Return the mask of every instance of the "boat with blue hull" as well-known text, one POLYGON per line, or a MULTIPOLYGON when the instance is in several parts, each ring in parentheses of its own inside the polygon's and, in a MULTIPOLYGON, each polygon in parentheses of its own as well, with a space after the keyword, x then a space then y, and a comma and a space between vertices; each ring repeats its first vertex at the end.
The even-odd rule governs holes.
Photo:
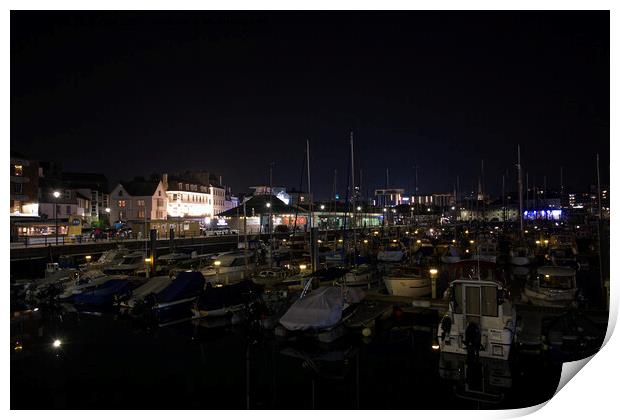
POLYGON ((107 308, 120 301, 130 294, 131 291, 139 285, 138 279, 122 278, 113 278, 104 283, 96 288, 74 296, 73 300, 73 304, 78 307, 107 308))
POLYGON ((162 277, 154 278, 136 290, 134 295, 128 301, 132 314, 152 317, 154 321, 161 325, 187 319, 192 318, 192 309, 205 286, 205 278, 199 271, 187 271, 179 273, 176 277, 166 280, 162 277))

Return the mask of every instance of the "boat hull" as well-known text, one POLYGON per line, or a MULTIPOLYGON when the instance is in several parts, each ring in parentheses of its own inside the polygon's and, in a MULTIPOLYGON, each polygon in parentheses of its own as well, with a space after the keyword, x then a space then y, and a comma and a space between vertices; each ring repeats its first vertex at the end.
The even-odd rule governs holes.
POLYGON ((538 306, 566 308, 575 304, 575 297, 578 289, 573 288, 566 290, 559 291, 559 290, 542 291, 533 289, 526 286, 522 295, 524 300, 538 306))
POLYGON ((399 262, 403 259, 404 255, 405 254, 401 251, 380 251, 377 255, 377 259, 378 261, 387 262, 399 262))
POLYGON ((416 278, 392 276, 384 276, 384 283, 390 295, 407 297, 418 298, 430 295, 431 293, 431 280, 427 278, 416 278))
POLYGON ((512 265, 521 266, 523 266, 530 265, 532 261, 530 257, 513 256, 510 261, 512 265))

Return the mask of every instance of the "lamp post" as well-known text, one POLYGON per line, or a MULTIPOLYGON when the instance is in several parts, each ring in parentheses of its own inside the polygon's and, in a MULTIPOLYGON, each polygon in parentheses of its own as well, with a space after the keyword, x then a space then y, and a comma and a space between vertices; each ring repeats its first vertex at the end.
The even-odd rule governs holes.
POLYGON ((216 283, 220 284, 219 283, 219 273, 220 269, 221 261, 217 260, 214 262, 216 273, 216 283))
POLYGON ((58 191, 54 191, 53 194, 54 199, 55 197, 54 204, 54 210, 55 230, 55 242, 57 246, 58 244, 58 228, 57 209, 57 200, 60 196, 60 192, 58 191))
POLYGON ((432 293, 432 299, 436 299, 437 297, 436 282, 436 278, 438 271, 436 268, 431 268, 429 271, 431 277, 432 293))

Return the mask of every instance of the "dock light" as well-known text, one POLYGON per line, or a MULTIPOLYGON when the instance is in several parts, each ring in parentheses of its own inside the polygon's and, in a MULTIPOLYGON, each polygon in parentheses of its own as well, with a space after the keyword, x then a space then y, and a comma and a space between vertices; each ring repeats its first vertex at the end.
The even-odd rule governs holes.
POLYGON ((55 198, 59 198, 60 197, 60 193, 59 191, 55 191, 54 190, 53 195, 55 198))
POLYGON ((414 234, 418 234, 418 230, 416 230, 415 229, 414 234))
POLYGON ((151 261, 152 261, 150 257, 148 257, 144 259, 145 263, 151 263, 151 261))
POLYGON ((387 208, 383 208, 383 212, 386 212, 387 210, 387 208))
POLYGON ((525 230, 524 233, 526 233, 526 234, 530 232, 527 230, 525 230))
POLYGON ((19 341, 15 342, 14 351, 18 352, 22 350, 23 350, 23 346, 21 342, 19 341))
POLYGON ((494 229, 497 230, 500 228, 497 226, 495 226, 494 229))
POLYGON ((452 243, 456 243, 456 240, 454 239, 453 238, 452 243))
POLYGON ((56 348, 60 348, 62 344, 61 340, 57 339, 55 339, 52 344, 53 347, 56 348))
POLYGON ((538 246, 540 244, 540 240, 536 240, 535 242, 538 246))
POLYGON ((271 207, 271 203, 266 203, 266 207, 268 208, 271 207))
POLYGON ((282 242, 286 242, 287 240, 286 239, 282 239, 282 242))
POLYGON ((33 312, 37 312, 39 309, 40 308, 36 307, 33 309, 33 312))
POLYGON ((325 205, 320 205, 320 209, 323 210, 325 209, 325 205))
POLYGON ((374 235, 378 235, 380 233, 376 231, 373 232, 374 235))
POLYGON ((363 244, 367 244, 368 242, 368 241, 366 238, 363 242, 365 243, 363 244))
POLYGON ((465 234, 469 234, 469 231, 467 230, 466 229, 465 234))
POLYGON ((214 264, 217 268, 218 267, 221 265, 221 261, 217 260, 214 262, 214 264))
POLYGON ((305 264, 301 264, 299 267, 301 271, 303 271, 307 269, 307 266, 305 264))
POLYGON ((439 271, 435 268, 431 268, 429 271, 429 273, 433 276, 437 274, 438 272, 439 271))
POLYGON ((85 256, 86 261, 90 262, 90 261, 92 257, 90 255, 86 255, 88 256, 85 256))
POLYGON ((395 239, 393 239, 392 242, 395 243, 398 241, 395 239))
POLYGON ((419 239, 415 241, 417 242, 416 243, 420 244, 421 242, 421 240, 419 239))
POLYGON ((452 205, 451 210, 455 210, 455 206, 453 206, 452 205))
POLYGON ((428 231, 431 233, 435 232, 434 231, 432 228, 428 231))
POLYGON ((435 351, 439 350, 440 348, 439 344, 437 343, 433 343, 432 346, 432 350, 435 351))
POLYGON ((357 206, 357 211, 361 211, 362 210, 361 206, 357 206))
POLYGON ((576 228, 579 229, 580 227, 581 226, 577 225, 576 228))
POLYGON ((409 231, 406 231, 405 234, 408 235, 409 233, 409 231))
POLYGON ((431 208, 427 208, 427 212, 430 212, 431 210, 431 208))
POLYGON ((341 243, 343 242, 343 239, 338 239, 338 242, 341 243))
POLYGON ((545 278, 550 278, 550 276, 551 275, 547 274, 546 273, 545 278))
POLYGON ((469 244, 473 244, 476 242, 473 240, 468 241, 471 243, 469 244))
POLYGON ((544 243, 547 244, 549 243, 549 240, 544 240, 544 243))
POLYGON ((317 240, 318 243, 322 243, 322 240, 320 239, 317 240))
POLYGON ((465 252, 468 253, 470 252, 469 249, 466 249, 465 252))
POLYGON ((105 212, 108 213, 110 213, 111 210, 108 206, 106 209, 105 207, 105 212))

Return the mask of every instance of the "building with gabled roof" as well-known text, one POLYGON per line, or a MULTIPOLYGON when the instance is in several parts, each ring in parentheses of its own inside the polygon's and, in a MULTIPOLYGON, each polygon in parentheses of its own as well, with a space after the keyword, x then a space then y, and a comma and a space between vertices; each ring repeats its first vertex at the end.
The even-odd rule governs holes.
POLYGON ((167 216, 166 208, 167 204, 166 191, 161 180, 148 180, 141 178, 137 178, 131 181, 118 183, 112 190, 110 194, 110 217, 111 223, 121 222, 136 221, 166 220, 167 216))

